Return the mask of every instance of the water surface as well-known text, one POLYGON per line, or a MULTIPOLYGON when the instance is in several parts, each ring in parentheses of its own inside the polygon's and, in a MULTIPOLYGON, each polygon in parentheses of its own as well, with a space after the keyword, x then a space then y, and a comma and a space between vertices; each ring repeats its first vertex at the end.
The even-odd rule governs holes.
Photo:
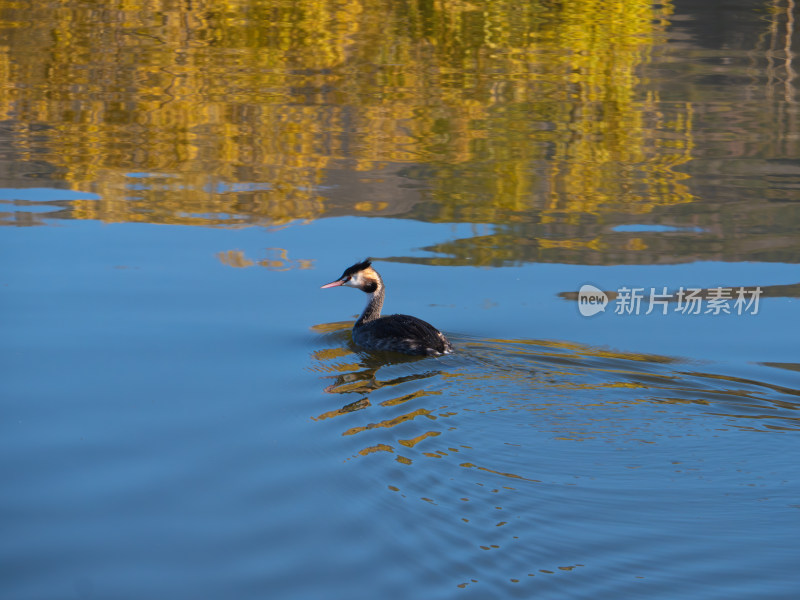
POLYGON ((310 598, 314 597, 389 598, 793 598, 800 587, 799 350, 794 326, 800 287, 796 34, 792 4, 784 2, 617 2, 440 4, 367 3, 97 3, 2 2, 0 164, 0 349, 2 596, 12 598, 310 598), (422 359, 362 351, 348 332, 365 299, 355 290, 318 290, 365 255, 373 257, 388 286, 387 311, 418 315, 444 330, 457 348, 454 355, 422 359), (582 316, 577 291, 586 284, 608 294, 605 312, 582 316), (677 291, 698 289, 702 311, 681 311, 677 291), (636 312, 619 310, 625 289, 640 289, 644 299, 636 312), (759 299, 738 313, 734 301, 738 289, 759 299), (710 304, 715 290, 728 290, 727 312, 710 304))

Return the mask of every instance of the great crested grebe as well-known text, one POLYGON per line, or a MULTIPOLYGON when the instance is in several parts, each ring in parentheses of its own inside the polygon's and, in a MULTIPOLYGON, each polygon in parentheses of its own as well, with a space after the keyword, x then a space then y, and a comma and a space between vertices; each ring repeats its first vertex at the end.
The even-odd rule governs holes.
POLYGON ((415 355, 425 355, 434 356, 452 352, 452 345, 441 332, 427 322, 413 316, 397 314, 380 317, 385 294, 385 289, 381 276, 372 268, 369 259, 346 269, 339 279, 320 287, 325 288, 344 286, 357 288, 369 295, 367 306, 353 327, 353 339, 358 345, 368 349, 392 351, 415 355))

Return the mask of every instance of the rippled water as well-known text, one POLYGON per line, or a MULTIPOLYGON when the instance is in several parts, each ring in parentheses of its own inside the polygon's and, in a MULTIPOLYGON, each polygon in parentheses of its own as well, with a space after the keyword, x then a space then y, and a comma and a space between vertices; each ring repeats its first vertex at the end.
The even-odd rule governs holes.
POLYGON ((708 586, 720 593, 741 593, 741 587, 768 590, 752 583, 752 572, 763 572, 777 592, 788 593, 795 579, 794 559, 784 552, 795 544, 794 533, 775 523, 777 510, 791 524, 797 507, 788 481, 796 476, 792 436, 752 440, 758 433, 796 432, 798 390, 698 370, 692 365, 655 356, 621 354, 572 345, 501 340, 458 340, 459 356, 386 366, 346 354, 319 360, 335 374, 327 391, 343 394, 347 403, 315 416, 319 420, 333 419, 343 438, 341 452, 346 461, 382 461, 384 467, 376 481, 401 498, 385 501, 409 531, 399 542, 433 557, 442 579, 476 588, 476 595, 514 595, 513 585, 535 577, 546 580, 518 593, 523 598, 532 592, 595 596, 608 594, 670 596, 708 586), (389 453, 389 457, 373 458, 373 453, 389 453), (671 568, 682 565, 680 578, 671 568), (716 578, 725 571, 724 585, 716 578))
POLYGON ((0 2, 4 40, 0 44, 0 369, 0 597, 17 599, 82 598, 795 598, 800 590, 800 465, 800 356, 796 333, 800 220, 795 19, 791 2, 685 2, 457 3, 221 2, 0 2), (350 328, 365 298, 354 290, 318 288, 369 254, 388 285, 386 311, 418 315, 448 333, 456 353, 432 359, 366 352, 353 345, 350 328), (578 292, 584 285, 606 295, 605 311, 587 317, 578 292), (679 290, 697 290, 704 310, 685 312, 679 290), (622 311, 625 288, 644 296, 637 312, 622 311), (727 312, 709 310, 714 292, 727 289, 727 312), (736 290, 760 300, 737 312, 736 290))
MULTIPOLYGON (((257 231, 152 229, 143 248, 140 225, 88 225, 8 230, 5 241, 31 242, 4 276, 7 318, 0 347, 4 364, 3 477, 6 484, 2 554, 10 576, 3 585, 18 598, 170 595, 176 597, 326 596, 331 588, 351 597, 529 597, 532 593, 558 597, 791 596, 796 587, 798 386, 796 364, 739 362, 735 357, 769 356, 762 348, 729 350, 720 360, 703 359, 716 345, 700 340, 683 355, 645 352, 646 346, 672 343, 650 340, 644 316, 639 327, 622 327, 634 352, 558 339, 480 337, 457 332, 485 328, 507 333, 524 326, 546 333, 573 323, 614 323, 612 314, 581 318, 573 305, 548 289, 542 266, 496 274, 510 290, 519 277, 532 290, 544 288, 544 314, 511 305, 502 285, 466 295, 460 287, 480 285, 485 271, 383 265, 391 306, 422 315, 448 331, 458 351, 452 356, 422 359, 362 352, 352 344, 348 321, 320 321, 352 314, 362 300, 354 290, 318 290, 338 269, 299 270, 232 269, 212 255, 215 248, 263 243, 266 234, 257 231), (412 282, 431 290, 421 299, 412 282)), ((762 313, 779 319, 785 300, 765 300, 762 313)), ((732 317, 716 330, 746 331, 746 317, 732 317)), ((769 339, 789 349, 795 334, 788 332, 769 339)), ((298 232, 291 228, 269 234, 286 243, 298 232)), ((721 320, 710 317, 694 323, 713 326, 721 320)))

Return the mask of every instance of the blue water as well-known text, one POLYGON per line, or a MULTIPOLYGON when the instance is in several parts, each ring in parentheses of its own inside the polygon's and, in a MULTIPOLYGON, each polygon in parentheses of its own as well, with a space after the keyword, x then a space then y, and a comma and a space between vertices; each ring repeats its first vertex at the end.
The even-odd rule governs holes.
POLYGON ((703 232, 702 228, 696 227, 684 227, 653 224, 629 224, 625 225, 618 225, 612 228, 613 231, 622 232, 692 232, 699 233, 703 232))
POLYGON ((800 141, 795 7, 781 0, 596 4, 580 14, 573 3, 213 3, 17 2, 0 0, 3 8, 0 131, 0 600, 123 599, 424 599, 793 599, 800 597, 800 350, 796 325, 800 286, 800 141), (442 329, 456 346, 453 355, 426 359, 366 352, 353 344, 350 328, 366 299, 357 290, 319 288, 369 255, 387 284, 386 311, 417 315, 442 329), (757 308, 714 315, 710 294, 761 291, 757 308), (578 291, 586 285, 608 298, 604 311, 584 317, 578 291), (625 290, 669 299, 623 315, 625 290), (686 290, 702 290, 702 312, 685 315, 678 300, 686 290))
POLYGON ((459 236, 458 226, 339 218, 268 231, 66 221, 2 231, 2 420, 0 474, 6 489, 0 500, 4 534, 0 540, 5 597, 305 598, 330 596, 364 598, 650 597, 790 598, 798 588, 798 371, 762 363, 799 363, 792 323, 796 301, 780 297, 762 299, 758 316, 579 315, 576 303, 558 295, 590 281, 609 291, 623 285, 778 285, 793 282, 793 265, 701 263, 666 266, 601 267, 538 264, 496 269, 376 263, 388 285, 387 309, 420 315, 449 333, 457 354, 437 359, 376 358, 353 347, 346 324, 364 301, 357 291, 317 289, 362 255, 336 242, 364 231, 360 246, 374 256, 425 255, 422 242, 459 236), (287 249, 288 261, 311 259, 312 269, 231 268, 218 255, 235 249, 257 262, 277 247, 287 249))

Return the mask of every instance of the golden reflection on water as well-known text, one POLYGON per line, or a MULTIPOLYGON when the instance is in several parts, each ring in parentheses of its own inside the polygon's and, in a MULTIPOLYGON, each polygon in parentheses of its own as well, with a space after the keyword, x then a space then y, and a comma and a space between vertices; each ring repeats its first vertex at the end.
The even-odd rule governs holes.
MULTIPOLYGON (((472 446, 454 442, 450 434, 462 428, 465 422, 474 418, 510 419, 508 426, 544 428, 555 441, 572 442, 627 436, 629 442, 652 445, 658 438, 648 420, 628 414, 644 406, 656 413, 659 421, 688 418, 681 411, 698 411, 691 419, 723 418, 726 427, 755 431, 800 429, 798 390, 734 376, 681 370, 681 360, 671 357, 621 352, 556 341, 491 340, 459 342, 455 355, 432 359, 362 351, 353 345, 346 330, 350 323, 335 323, 314 328, 336 346, 314 351, 312 370, 320 374, 328 394, 359 397, 312 417, 316 421, 342 418, 341 435, 346 438, 370 433, 370 442, 352 456, 364 456, 378 452, 394 454, 397 462, 411 466, 417 458, 440 459, 472 450, 472 446), (678 414, 660 411, 659 406, 672 406, 678 414)), ((455 465, 517 480, 540 481, 531 474, 481 464, 481 453, 466 460, 457 460, 455 465)))
MULTIPOLYGON (((378 173, 388 165, 431 168, 426 219, 440 221, 502 222, 534 207, 546 214, 601 212, 610 204, 636 214, 660 205, 692 201, 677 167, 692 158, 692 108, 687 104, 660 105, 657 91, 641 94, 640 70, 667 27, 672 5, 641 0, 552 2, 441 2, 423 5, 354 1, 232 3, 212 0, 184 3, 167 0, 88 3, 80 0, 27 3, 0 0, 6 41, 0 48, 0 112, 11 129, 19 156, 48 162, 74 187, 98 192, 100 200, 73 200, 71 218, 193 224, 283 223, 296 219, 314 219, 338 210, 321 191, 332 168, 378 173)), ((374 213, 389 209, 389 203, 354 197, 347 212, 374 213)))
POLYGON ((473 468, 479 470, 514 479, 518 479, 527 481, 540 483, 540 480, 527 478, 511 473, 503 472, 491 469, 484 467, 477 466, 471 463, 465 462, 467 463, 461 463, 459 466, 466 468, 473 468))
POLYGON ((272 271, 286 271, 294 269, 309 269, 313 268, 314 261, 305 259, 290 259, 288 255, 288 250, 283 248, 271 247, 265 249, 266 258, 257 261, 247 258, 242 250, 231 250, 217 253, 217 257, 220 262, 225 265, 236 268, 244 268, 257 265, 272 271))

